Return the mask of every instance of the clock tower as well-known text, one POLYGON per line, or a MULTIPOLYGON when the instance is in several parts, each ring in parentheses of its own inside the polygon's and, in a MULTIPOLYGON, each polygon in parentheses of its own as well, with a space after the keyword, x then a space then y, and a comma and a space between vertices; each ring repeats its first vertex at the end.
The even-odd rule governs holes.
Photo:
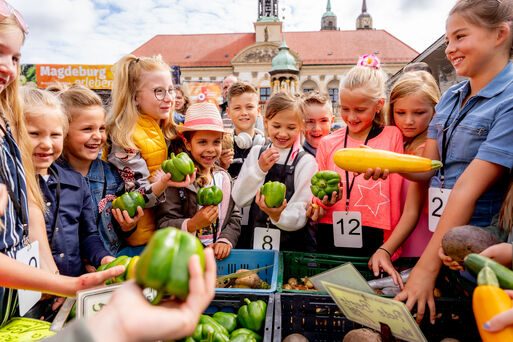
POLYGON ((367 11, 366 0, 363 0, 362 8, 362 12, 358 17, 356 21, 356 29, 359 30, 369 29, 373 29, 372 24, 372 18, 370 15, 367 11))

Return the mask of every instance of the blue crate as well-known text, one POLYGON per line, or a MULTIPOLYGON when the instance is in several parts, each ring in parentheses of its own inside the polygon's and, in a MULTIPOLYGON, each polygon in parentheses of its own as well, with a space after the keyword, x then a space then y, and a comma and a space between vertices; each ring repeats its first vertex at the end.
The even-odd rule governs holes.
POLYGON ((227 288, 216 288, 216 293, 245 293, 249 292, 253 293, 274 293, 277 287, 279 256, 278 251, 268 250, 255 250, 233 249, 228 257, 222 260, 217 261, 217 275, 219 276, 233 273, 240 269, 254 269, 270 265, 274 266, 263 270, 257 273, 259 277, 270 285, 271 289, 249 289, 227 288))

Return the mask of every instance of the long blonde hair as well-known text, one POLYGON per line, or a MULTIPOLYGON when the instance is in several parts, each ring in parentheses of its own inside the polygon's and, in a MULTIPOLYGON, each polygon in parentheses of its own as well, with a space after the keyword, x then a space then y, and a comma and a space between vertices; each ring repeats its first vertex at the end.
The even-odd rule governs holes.
POLYGON ((433 76, 429 73, 425 71, 414 71, 403 74, 393 85, 388 101, 389 105, 388 111, 389 115, 389 125, 395 125, 393 114, 394 112, 394 103, 400 99, 412 95, 419 95, 428 100, 433 107, 434 108, 438 102, 441 96, 439 88, 433 76))
MULTIPOLYGON (((365 89, 369 97, 376 101, 376 103, 382 99, 386 99, 385 88, 386 75, 382 70, 367 66, 357 65, 350 69, 349 71, 345 76, 341 84, 339 94, 345 89, 353 90, 360 88, 365 89)), ((373 122, 381 126, 385 125, 386 115, 386 107, 384 104, 380 111, 375 114, 373 122)))
MULTIPOLYGON (((22 105, 19 96, 19 84, 20 66, 18 63, 16 77, 0 94, 0 107, 8 120, 17 143, 19 147, 27 185, 27 190, 33 197, 36 203, 43 212, 45 207, 43 198, 37 180, 32 158, 32 148, 23 117, 22 105)), ((15 17, 12 14, 0 21, 0 32, 12 30, 15 28, 20 30, 25 38, 23 31, 20 27, 15 17)))
POLYGON ((46 115, 46 113, 41 111, 42 108, 52 108, 59 117, 63 131, 63 136, 66 136, 69 126, 68 118, 64 112, 61 102, 57 96, 52 92, 29 86, 23 86, 21 89, 21 97, 23 105, 23 113, 25 122, 28 122, 31 118, 46 115))
MULTIPOLYGON (((133 133, 141 113, 138 108, 135 100, 138 83, 143 73, 160 70, 165 70, 171 72, 169 66, 165 63, 160 55, 149 57, 137 57, 133 55, 127 55, 117 62, 113 70, 115 76, 112 88, 112 106, 106 121, 110 139, 124 149, 139 150, 133 139, 133 133)), ((170 115, 161 125, 162 132, 167 140, 173 139, 176 135, 175 125, 170 115)))

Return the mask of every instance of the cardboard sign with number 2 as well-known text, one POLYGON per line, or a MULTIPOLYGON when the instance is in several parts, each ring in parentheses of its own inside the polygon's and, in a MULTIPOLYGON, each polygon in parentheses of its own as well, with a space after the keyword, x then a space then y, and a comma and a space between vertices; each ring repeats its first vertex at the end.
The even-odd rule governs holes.
POLYGON ((449 196, 451 191, 450 189, 445 189, 430 187, 428 192, 429 198, 429 231, 434 232, 438 224, 440 218, 443 212, 448 201, 449 196))
POLYGON ((362 248, 363 246, 361 216, 361 212, 351 212, 339 211, 333 213, 333 222, 334 244, 336 247, 355 248, 362 248))
POLYGON ((253 249, 266 250, 275 250, 279 251, 280 245, 281 232, 280 229, 259 227, 256 227, 254 231, 254 236, 253 249))

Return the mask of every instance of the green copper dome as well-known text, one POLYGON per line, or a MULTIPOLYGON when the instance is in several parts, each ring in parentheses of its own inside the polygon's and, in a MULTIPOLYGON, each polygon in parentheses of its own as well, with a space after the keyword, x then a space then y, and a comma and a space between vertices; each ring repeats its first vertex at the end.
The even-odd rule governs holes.
POLYGON ((333 17, 337 16, 331 11, 331 4, 330 0, 328 0, 327 7, 326 6, 326 11, 323 15, 322 17, 324 18, 325 17, 333 17))
POLYGON ((285 41, 285 37, 283 35, 283 41, 279 48, 278 54, 272 59, 272 67, 270 72, 277 71, 293 71, 297 72, 298 70, 296 66, 296 61, 294 57, 290 54, 289 50, 290 50, 285 41))

